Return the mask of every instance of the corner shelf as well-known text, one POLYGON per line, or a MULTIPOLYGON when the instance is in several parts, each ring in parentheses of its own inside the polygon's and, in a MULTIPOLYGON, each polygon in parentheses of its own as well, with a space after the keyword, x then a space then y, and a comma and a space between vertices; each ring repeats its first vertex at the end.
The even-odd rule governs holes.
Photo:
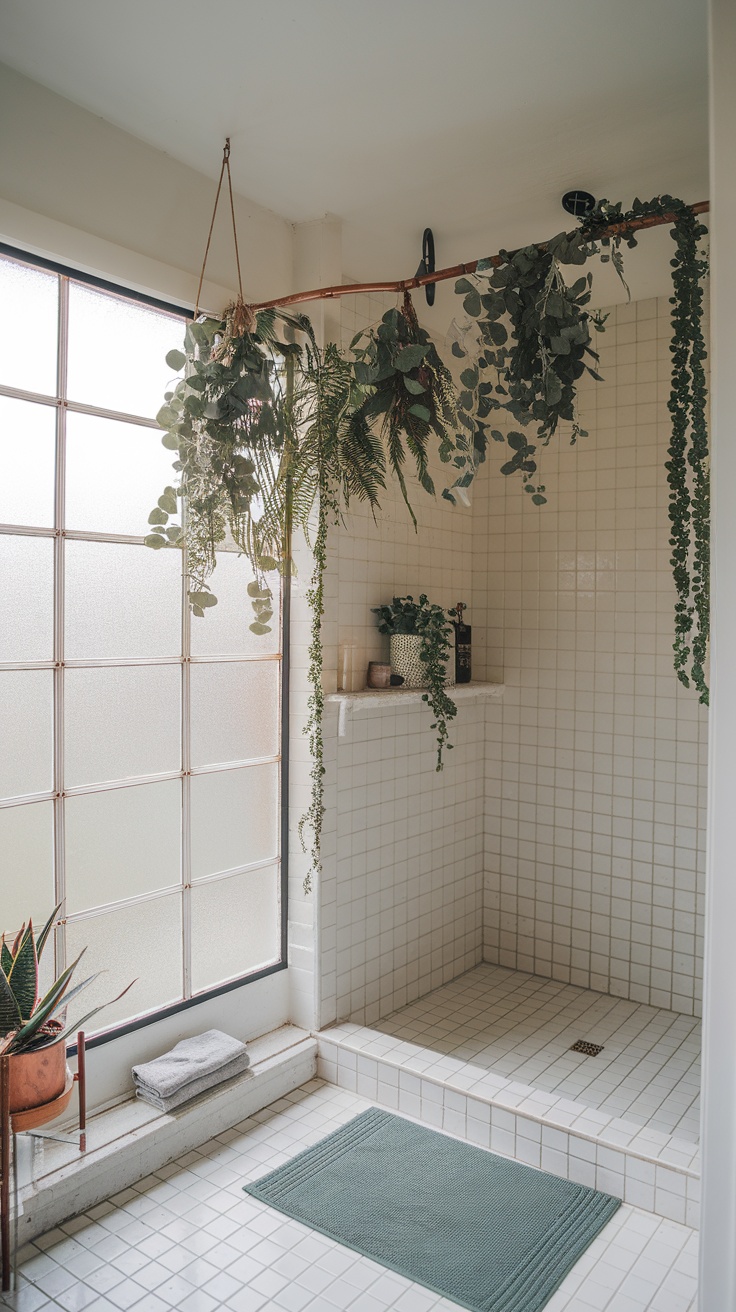
MULTIPOLYGON (((390 688, 386 689, 367 689, 357 692, 339 692, 325 695, 325 705, 336 705, 338 709, 338 737, 345 737, 348 718, 358 711, 380 710, 390 706, 403 706, 421 704, 425 689, 390 688)), ((501 698, 505 690, 505 684, 475 681, 465 684, 449 686, 448 693, 456 703, 484 701, 501 698)))

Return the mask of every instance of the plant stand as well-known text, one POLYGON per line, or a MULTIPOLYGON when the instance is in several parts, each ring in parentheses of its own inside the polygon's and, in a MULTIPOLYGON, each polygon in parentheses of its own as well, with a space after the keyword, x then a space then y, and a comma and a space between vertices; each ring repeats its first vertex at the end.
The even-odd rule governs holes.
POLYGON ((3 1293, 11 1289, 11 1271, 17 1288, 17 1241, 18 1189, 16 1135, 22 1133, 78 1144, 80 1152, 86 1152, 86 1088, 85 1035, 81 1030, 77 1036, 78 1071, 68 1078, 63 1092, 53 1101, 16 1113, 10 1113, 10 1062, 12 1058, 6 1054, 0 1058, 0 1241, 2 1252, 1 1287, 3 1293), (75 1082, 78 1086, 79 1103, 78 1118, 78 1130, 63 1135, 39 1129, 65 1112, 70 1102, 75 1082), (13 1172, 13 1229, 12 1264, 10 1235, 11 1225, 10 1180, 11 1163, 13 1172))

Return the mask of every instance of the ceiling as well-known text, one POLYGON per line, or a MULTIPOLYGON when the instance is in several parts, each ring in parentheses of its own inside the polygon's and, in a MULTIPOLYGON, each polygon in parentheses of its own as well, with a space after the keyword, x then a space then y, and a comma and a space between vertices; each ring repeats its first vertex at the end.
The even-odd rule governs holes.
POLYGON ((0 21, 0 59, 99 116, 212 177, 217 177, 223 138, 230 134, 236 190, 293 221, 333 214, 344 220, 345 271, 358 278, 399 276, 418 261, 422 228, 434 227, 440 265, 548 235, 566 224, 558 199, 572 185, 623 201, 668 191, 693 201, 707 196, 706 0, 414 0, 208 0, 3 0, 0 21))

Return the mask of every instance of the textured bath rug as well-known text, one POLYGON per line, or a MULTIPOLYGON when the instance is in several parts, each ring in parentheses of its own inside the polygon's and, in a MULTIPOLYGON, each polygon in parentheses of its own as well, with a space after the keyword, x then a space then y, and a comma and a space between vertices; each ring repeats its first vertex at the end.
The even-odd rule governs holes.
POLYGON ((496 1155, 373 1107, 267 1176, 245 1187, 248 1193, 318 1231, 475 1312, 539 1312, 596 1235, 620 1206, 618 1199, 496 1155))

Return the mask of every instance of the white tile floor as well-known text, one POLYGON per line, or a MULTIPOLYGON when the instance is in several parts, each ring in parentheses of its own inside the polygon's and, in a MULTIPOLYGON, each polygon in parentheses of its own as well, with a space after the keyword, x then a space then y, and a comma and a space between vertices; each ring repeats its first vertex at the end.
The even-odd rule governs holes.
MULTIPOLYGON (((24 1249, 21 1291, 0 1301, 18 1312, 129 1312, 217 1312, 344 1312, 452 1312, 456 1305, 293 1221, 241 1192, 245 1182, 268 1172, 370 1105, 364 1098, 316 1080, 263 1111, 24 1249)), ((624 1205, 593 1243, 547 1305, 548 1312, 696 1312, 697 1235, 689 1228, 624 1205)))
POLYGON ((375 1024, 373 1029, 511 1079, 692 1143, 699 1140, 700 1022, 692 1017, 632 1002, 498 966, 484 964, 375 1024), (604 1051, 593 1058, 569 1051, 571 1044, 580 1039, 603 1045, 604 1051))

